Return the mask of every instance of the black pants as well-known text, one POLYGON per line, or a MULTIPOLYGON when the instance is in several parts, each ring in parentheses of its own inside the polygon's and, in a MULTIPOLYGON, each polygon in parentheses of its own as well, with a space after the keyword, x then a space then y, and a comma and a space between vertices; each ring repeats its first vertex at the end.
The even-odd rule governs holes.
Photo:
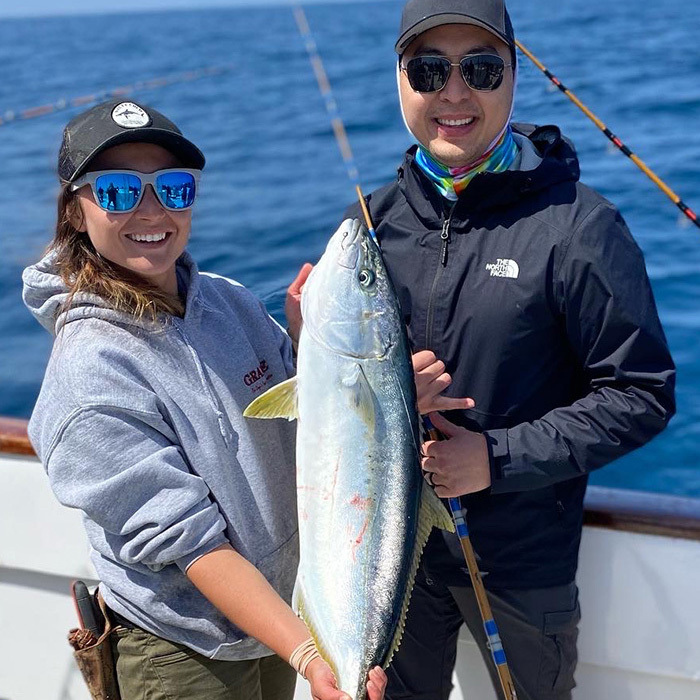
MULTIPOLYGON (((576 644, 580 617, 577 586, 572 583, 562 586, 538 589, 489 591, 488 596, 499 631, 519 700, 570 700, 577 658, 576 644)), ((473 589, 469 587, 449 588, 436 581, 427 579, 419 570, 411 598, 402 642, 388 669, 389 682, 386 697, 391 700, 447 700, 452 688, 452 672, 455 664, 458 634, 462 623, 467 624, 483 656, 499 698, 503 699, 497 674, 491 657, 473 589)), ((482 700, 470 697, 467 687, 463 689, 465 700, 482 700)))

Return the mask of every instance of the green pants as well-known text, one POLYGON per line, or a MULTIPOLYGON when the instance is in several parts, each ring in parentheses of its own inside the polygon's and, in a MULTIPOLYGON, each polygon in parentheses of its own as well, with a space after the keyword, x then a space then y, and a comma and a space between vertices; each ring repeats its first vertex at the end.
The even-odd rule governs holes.
POLYGON ((296 672, 276 655, 253 660, 235 661, 212 660, 182 645, 176 644, 151 634, 139 628, 129 629, 118 627, 112 637, 118 683, 122 700, 292 700, 296 681, 296 672))

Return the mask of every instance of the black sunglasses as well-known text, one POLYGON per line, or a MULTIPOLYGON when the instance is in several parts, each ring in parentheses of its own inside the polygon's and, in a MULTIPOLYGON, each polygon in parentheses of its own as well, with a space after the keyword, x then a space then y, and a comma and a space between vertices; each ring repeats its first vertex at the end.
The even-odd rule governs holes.
POLYGON ((456 63, 452 63, 449 58, 441 56, 418 56, 411 59, 400 69, 405 71, 410 85, 414 91, 424 93, 436 92, 442 90, 447 83, 453 66, 460 66, 462 77, 469 88, 479 91, 489 91, 496 90, 502 83, 505 67, 509 67, 513 64, 506 64, 500 56, 492 54, 474 54, 464 56, 456 63))

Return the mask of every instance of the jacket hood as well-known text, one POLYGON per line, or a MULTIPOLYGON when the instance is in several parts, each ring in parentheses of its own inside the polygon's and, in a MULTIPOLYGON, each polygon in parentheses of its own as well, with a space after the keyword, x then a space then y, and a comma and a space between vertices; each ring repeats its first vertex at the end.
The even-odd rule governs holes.
MULTIPOLYGON (((152 329, 154 323, 148 319, 137 319, 133 315, 112 309, 107 302, 97 295, 86 293, 78 293, 73 298, 70 309, 64 312, 63 308, 70 294, 58 271, 55 252, 50 252, 42 260, 26 268, 22 273, 24 303, 39 323, 55 336, 64 325, 72 321, 90 318, 96 318, 127 326, 133 326, 152 329)), ((190 308, 190 301, 198 281, 198 274, 191 274, 197 268, 187 252, 178 259, 178 274, 186 274, 192 283, 188 291, 187 307, 190 308)))
MULTIPOLYGON (((531 170, 522 162, 521 167, 498 173, 484 172, 476 176, 459 198, 455 207, 455 213, 481 211, 510 204, 530 195, 564 182, 576 182, 581 175, 574 145, 562 135, 558 127, 551 125, 538 127, 534 125, 512 123, 513 132, 529 139, 541 161, 531 170)), ((436 213, 444 211, 446 201, 413 161, 417 147, 413 146, 407 152, 403 163, 398 171, 399 185, 406 195, 406 190, 419 186, 424 197, 405 196, 410 205, 416 207, 416 213, 425 221, 433 219, 436 213)))

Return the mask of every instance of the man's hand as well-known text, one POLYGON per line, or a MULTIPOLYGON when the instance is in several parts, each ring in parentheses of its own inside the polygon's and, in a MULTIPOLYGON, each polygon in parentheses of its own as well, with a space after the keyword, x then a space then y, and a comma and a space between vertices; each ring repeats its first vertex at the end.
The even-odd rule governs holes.
POLYGON ((379 665, 370 670, 367 686, 367 691, 368 700, 383 700, 388 680, 385 672, 379 665))
POLYGON ((307 262, 302 267, 296 277, 288 288, 284 308, 288 326, 288 333, 292 341, 296 349, 298 343, 302 325, 301 302, 301 296, 303 288, 314 266, 307 262))
POLYGON ((475 402, 470 398, 453 398, 442 396, 442 392, 449 387, 452 381, 451 376, 445 372, 446 367, 442 361, 438 360, 433 352, 428 350, 423 350, 413 354, 412 358, 418 401, 419 413, 424 414, 434 411, 456 410, 474 408, 475 402))
POLYGON ((434 426, 446 439, 439 441, 428 441, 423 444, 421 465, 427 480, 435 489, 436 494, 442 498, 455 497, 483 490, 491 485, 490 467, 486 440, 483 435, 455 425, 437 413, 431 413, 429 417, 434 426))

